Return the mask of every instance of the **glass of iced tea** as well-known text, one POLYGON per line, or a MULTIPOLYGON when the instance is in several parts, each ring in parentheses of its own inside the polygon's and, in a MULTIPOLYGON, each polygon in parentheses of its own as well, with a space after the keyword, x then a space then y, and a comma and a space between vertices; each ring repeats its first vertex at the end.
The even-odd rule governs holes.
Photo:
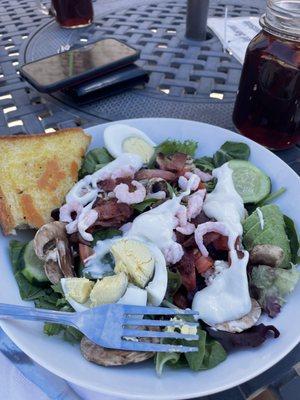
POLYGON ((300 0, 268 0, 266 13, 260 20, 262 30, 249 44, 246 55, 233 115, 233 120, 239 131, 243 134, 273 150, 284 149, 300 143, 300 0))
POLYGON ((85 27, 89 25, 93 22, 93 9, 92 0, 52 0, 51 10, 60 26, 64 28, 76 28, 85 27))

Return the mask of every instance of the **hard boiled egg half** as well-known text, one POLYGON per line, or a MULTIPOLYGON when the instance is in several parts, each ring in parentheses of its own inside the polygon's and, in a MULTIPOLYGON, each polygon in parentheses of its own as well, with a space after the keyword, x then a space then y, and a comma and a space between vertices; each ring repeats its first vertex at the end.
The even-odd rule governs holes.
POLYGON ((154 153, 154 148, 156 144, 148 137, 145 133, 138 129, 124 124, 114 124, 107 127, 104 131, 104 140, 105 146, 111 155, 115 158, 119 156, 123 153, 129 153, 138 154, 143 159, 144 163, 148 163, 154 153))
POLYGON ((124 238, 120 239, 112 239, 100 242, 94 247, 95 255, 87 265, 86 271, 91 278, 100 278, 96 283, 86 278, 65 278, 61 279, 61 283, 66 299, 76 311, 83 311, 95 306, 103 304, 114 303, 145 306, 147 304, 158 306, 160 305, 166 293, 168 278, 165 259, 160 249, 153 244, 132 238, 124 238), (115 259, 115 267, 109 270, 107 266, 102 264, 101 260, 109 251, 115 259))

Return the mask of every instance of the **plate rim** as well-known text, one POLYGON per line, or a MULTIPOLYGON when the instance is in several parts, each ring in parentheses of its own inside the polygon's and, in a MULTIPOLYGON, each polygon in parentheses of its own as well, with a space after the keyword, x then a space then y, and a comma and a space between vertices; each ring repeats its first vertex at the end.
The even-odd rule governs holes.
MULTIPOLYGON (((97 393, 113 396, 118 396, 123 399, 153 400, 153 395, 148 397, 144 394, 126 393, 113 389, 102 388, 100 392, 99 388, 92 385, 82 379, 76 379, 71 377, 64 373, 63 369, 59 369, 48 365, 40 357, 25 346, 16 338, 14 334, 10 332, 9 325, 7 325, 5 320, 0 320, 0 326, 10 339, 26 354, 34 361, 45 369, 69 382, 97 393)), ((213 389, 205 391, 197 392, 193 391, 186 394, 178 396, 171 393, 170 395, 155 396, 156 399, 167 400, 174 400, 189 399, 193 397, 205 396, 219 393, 244 383, 256 377, 275 365, 299 344, 300 340, 300 330, 298 336, 294 342, 290 342, 280 354, 250 374, 242 378, 235 380, 233 384, 230 383, 226 384, 216 390, 213 389)), ((222 127, 198 121, 188 119, 166 118, 159 118, 153 117, 151 118, 143 118, 127 119, 102 123, 83 129, 88 133, 92 130, 114 124, 129 124, 141 121, 145 122, 152 121, 178 122, 183 123, 196 123, 203 127, 207 126, 216 128, 234 135, 238 141, 241 137, 244 141, 272 154, 273 157, 276 157, 278 163, 288 169, 290 173, 300 181, 300 178, 294 170, 278 156, 263 146, 244 136, 238 133, 222 127)))

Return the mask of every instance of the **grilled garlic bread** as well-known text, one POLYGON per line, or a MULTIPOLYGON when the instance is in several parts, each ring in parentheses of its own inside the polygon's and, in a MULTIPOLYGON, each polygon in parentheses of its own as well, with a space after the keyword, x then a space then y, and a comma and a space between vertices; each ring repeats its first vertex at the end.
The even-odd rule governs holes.
POLYGON ((0 136, 0 224, 5 235, 13 233, 15 228, 24 228, 29 227, 38 228, 51 220, 51 210, 61 206, 67 193, 78 179, 78 172, 87 148, 91 139, 81 128, 62 129, 54 133, 46 133, 34 135, 0 136))

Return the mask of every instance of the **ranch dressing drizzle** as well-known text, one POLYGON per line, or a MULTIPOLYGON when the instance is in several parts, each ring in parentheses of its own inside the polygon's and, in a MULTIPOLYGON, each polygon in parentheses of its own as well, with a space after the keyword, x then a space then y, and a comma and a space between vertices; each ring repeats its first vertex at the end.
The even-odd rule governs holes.
POLYGON ((212 326, 216 324, 240 318, 248 313, 251 308, 251 301, 249 293, 246 267, 249 259, 249 253, 245 250, 243 258, 239 259, 238 255, 235 249, 235 243, 237 238, 242 235, 243 231, 241 221, 244 217, 245 213, 243 202, 241 198, 234 188, 232 177, 232 172, 227 163, 213 171, 213 176, 219 179, 213 192, 207 195, 203 206, 203 210, 208 217, 213 218, 222 223, 226 226, 230 233, 228 238, 229 252, 231 263, 230 268, 224 270, 219 274, 215 278, 210 285, 197 292, 193 300, 192 309, 199 312, 199 318, 212 326))
POLYGON ((160 249, 163 249, 168 247, 174 243, 173 231, 177 223, 175 216, 176 213, 180 207, 180 203, 183 197, 189 195, 197 177, 193 174, 188 182, 186 191, 182 192, 178 197, 174 195, 172 199, 166 201, 162 204, 140 215, 134 220, 130 229, 125 235, 126 237, 137 238, 141 238, 154 244, 160 249))

